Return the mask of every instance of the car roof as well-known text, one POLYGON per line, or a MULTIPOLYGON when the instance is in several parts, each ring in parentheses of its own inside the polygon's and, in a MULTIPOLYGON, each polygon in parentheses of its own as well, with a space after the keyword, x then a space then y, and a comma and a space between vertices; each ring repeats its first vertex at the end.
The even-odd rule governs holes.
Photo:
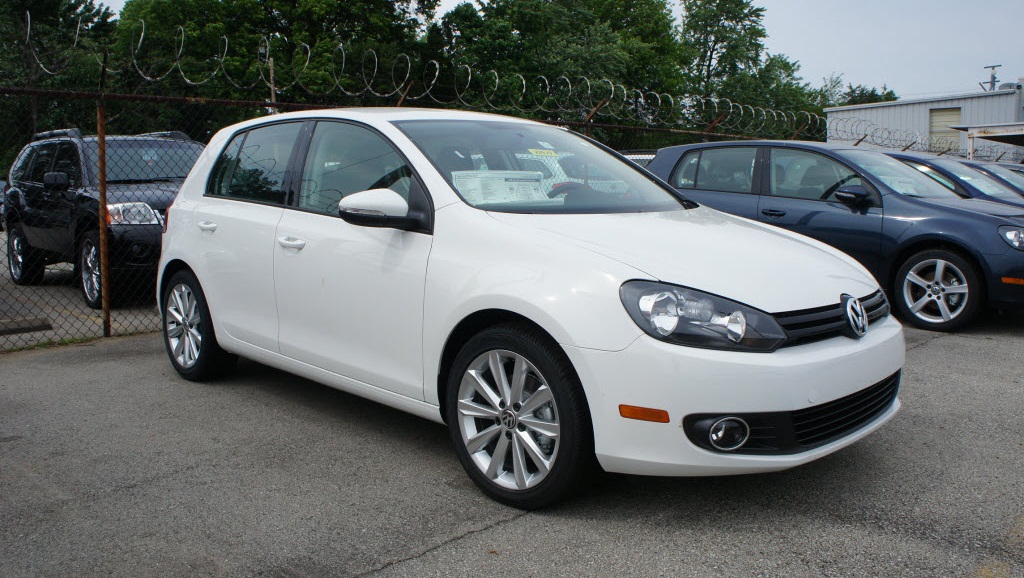
POLYGON ((384 122, 426 120, 470 120, 512 122, 527 124, 543 124, 534 121, 490 113, 445 109, 383 107, 349 107, 351 108, 315 109, 275 114, 271 116, 247 120, 235 125, 236 128, 243 128, 280 120, 299 120, 315 118, 324 119, 352 120, 372 124, 384 122))
POLYGON ((788 148, 814 148, 832 150, 871 150, 869 149, 855 149, 855 147, 849 144, 843 143, 812 141, 786 140, 736 140, 732 141, 723 141, 700 143, 694 143, 683 145, 677 145, 660 149, 660 151, 666 151, 682 149, 711 148, 723 146, 768 146, 788 148))

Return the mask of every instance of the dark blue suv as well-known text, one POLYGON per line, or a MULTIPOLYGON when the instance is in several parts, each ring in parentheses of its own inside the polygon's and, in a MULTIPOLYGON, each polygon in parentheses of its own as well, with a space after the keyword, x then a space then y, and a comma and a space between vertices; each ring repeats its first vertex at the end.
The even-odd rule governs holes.
POLYGON ((1024 208, 976 199, 966 199, 900 161, 879 152, 832 144, 786 141, 753 141, 694 144, 661 149, 646 168, 693 200, 729 213, 778 226, 818 239, 853 256, 875 275, 901 316, 914 325, 927 329, 953 330, 968 324, 986 305, 1018 308, 1024 306, 1024 208))

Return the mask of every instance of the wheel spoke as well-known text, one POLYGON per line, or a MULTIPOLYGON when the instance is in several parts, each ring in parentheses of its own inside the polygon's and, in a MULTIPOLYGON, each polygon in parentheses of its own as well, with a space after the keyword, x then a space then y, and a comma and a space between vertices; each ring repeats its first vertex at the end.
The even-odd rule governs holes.
POLYGON ((541 385, 522 405, 520 412, 520 415, 529 415, 547 403, 552 401, 553 399, 550 389, 545 385, 541 385))
POLYGON ((952 319, 952 315, 948 305, 944 299, 940 299, 936 302, 940 311, 943 321, 948 321, 952 319))
POLYGON ((942 283, 944 277, 946 265, 946 261, 940 259, 936 261, 934 280, 936 282, 942 283))
POLYGON ((500 399, 497 394, 483 378, 479 371, 474 370, 470 370, 463 376, 463 384, 467 383, 483 397, 495 410, 499 410, 500 399))
POLYGON ((182 334, 184 330, 180 324, 174 323, 173 322, 168 324, 167 332, 167 336, 172 339, 179 338, 182 334))
POLYGON ((911 272, 907 275, 906 279, 911 282, 923 288, 927 288, 930 283, 915 273, 911 272))
POLYGON ((471 454, 475 453, 481 450, 501 432, 501 427, 495 424, 469 438, 466 443, 467 451, 471 454))
POLYGON ((527 486, 527 469, 525 456, 521 436, 515 434, 512 439, 513 453, 512 459, 513 471, 517 487, 524 490, 527 486))
POLYGON ((544 454, 535 441, 529 434, 522 432, 517 432, 516 436, 537 468, 541 475, 546 475, 550 469, 551 463, 550 459, 544 454))
POLYGON ((969 291, 969 287, 966 285, 950 285, 945 287, 945 292, 948 294, 967 294, 969 291))
POLYGON ((534 416, 528 415, 521 415, 518 421, 526 427, 543 435, 553 438, 557 438, 560 432, 560 427, 558 423, 540 419, 534 416))
POLYGON ((502 399, 509 405, 512 404, 510 387, 506 373, 503 364, 501 356, 498 351, 491 351, 488 357, 488 362, 494 382, 502 399))
POLYGON ((931 300, 927 294, 925 296, 918 300, 911 306, 911 310, 916 313, 922 310, 931 300))
POLYGON ((509 440, 504 436, 500 436, 487 469, 486 474, 489 479, 494 479, 500 474, 499 469, 503 472, 504 463, 510 444, 509 440))
POLYGON ((198 348, 198 344, 192 337, 187 338, 188 346, 188 351, 190 354, 190 359, 189 363, 191 363, 198 359, 199 353, 198 348))
POLYGON ((511 384, 510 402, 513 403, 521 402, 526 379, 528 374, 527 367, 527 361, 518 355, 515 359, 511 384))
POLYGON ((175 342, 173 348, 174 358, 181 360, 184 358, 184 354, 185 342, 187 338, 183 335, 176 343, 175 342))
POLYGON ((498 413, 495 409, 472 402, 471 400, 458 400, 458 410, 461 416, 468 417, 489 419, 493 419, 497 417, 498 413))

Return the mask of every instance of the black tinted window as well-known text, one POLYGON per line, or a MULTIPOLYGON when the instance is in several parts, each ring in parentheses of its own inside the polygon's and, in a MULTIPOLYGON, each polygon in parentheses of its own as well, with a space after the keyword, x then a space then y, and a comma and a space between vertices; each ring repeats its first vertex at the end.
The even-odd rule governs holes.
POLYGON ((53 162, 57 145, 56 143, 46 143, 39 146, 25 180, 29 182, 38 183, 42 183, 45 172, 50 172, 53 162))
POLYGON ((69 187, 76 188, 80 185, 81 173, 78 149, 74 143, 70 142, 63 142, 58 146, 55 162, 52 170, 55 172, 62 172, 67 174, 69 181, 69 187))
POLYGON ((228 193, 233 172, 238 163, 238 155, 246 134, 242 133, 235 136, 221 154, 215 164, 207 187, 207 194, 216 195, 227 195, 228 193))
POLYGON ((27 170, 29 166, 36 148, 30 146, 24 148, 17 158, 12 166, 10 176, 10 180, 14 182, 22 181, 26 175, 27 170))
POLYGON ((704 149, 701 154, 694 188, 715 191, 743 193, 751 193, 756 155, 757 151, 756 147, 737 147, 735 148, 716 148, 704 149))
POLYGON ((251 200, 281 204, 287 203, 287 193, 284 189, 285 175, 292 150, 301 129, 301 123, 284 123, 253 129, 246 134, 239 151, 237 164, 232 171, 226 196, 251 200))

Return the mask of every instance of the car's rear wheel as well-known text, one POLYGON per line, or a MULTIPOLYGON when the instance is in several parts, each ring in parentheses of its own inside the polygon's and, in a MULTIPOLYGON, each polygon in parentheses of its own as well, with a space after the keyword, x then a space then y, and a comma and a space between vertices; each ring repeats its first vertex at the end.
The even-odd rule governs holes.
POLYGON ((101 262, 98 233, 93 230, 82 235, 78 245, 79 250, 76 270, 78 274, 80 288, 87 307, 99 310, 102 306, 102 283, 101 262))
POLYGON ((185 378, 192 381, 203 381, 223 375, 234 366, 237 356, 226 352, 219 347, 205 296, 195 276, 188 271, 179 271, 173 275, 167 284, 162 300, 162 321, 165 345, 170 360, 176 371, 185 378))
POLYGON ((469 340, 458 354, 448 381, 446 408, 451 436, 461 463, 475 483, 488 495, 511 506, 527 509, 543 507, 563 498, 576 488, 594 464, 591 424, 583 391, 568 360, 555 342, 538 330, 524 325, 507 324, 486 329, 469 340))
POLYGON ((13 282, 18 285, 30 285, 40 283, 43 279, 45 271, 45 258, 29 244, 19 223, 10 223, 7 239, 7 256, 9 273, 13 282))
POLYGON ((904 319, 921 328, 942 331, 956 330, 970 323, 981 309, 983 298, 980 278, 974 265, 959 254, 944 249, 923 251, 912 256, 901 266, 895 279, 894 295, 896 308, 904 319))

